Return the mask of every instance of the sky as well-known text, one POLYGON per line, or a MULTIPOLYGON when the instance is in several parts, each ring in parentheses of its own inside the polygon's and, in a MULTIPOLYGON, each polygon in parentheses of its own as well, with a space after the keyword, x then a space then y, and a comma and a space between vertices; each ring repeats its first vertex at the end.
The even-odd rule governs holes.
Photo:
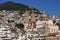
POLYGON ((55 15, 60 17, 60 0, 0 0, 0 3, 3 3, 8 1, 12 1, 18 3, 24 4, 37 9, 40 11, 46 11, 47 14, 51 15, 55 15))

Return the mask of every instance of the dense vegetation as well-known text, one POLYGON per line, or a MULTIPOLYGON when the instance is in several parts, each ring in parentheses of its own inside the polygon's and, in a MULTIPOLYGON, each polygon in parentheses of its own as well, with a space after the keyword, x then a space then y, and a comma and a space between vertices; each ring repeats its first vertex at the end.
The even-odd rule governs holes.
POLYGON ((17 24, 17 22, 15 26, 20 29, 23 29, 24 28, 24 24, 21 23, 17 24))

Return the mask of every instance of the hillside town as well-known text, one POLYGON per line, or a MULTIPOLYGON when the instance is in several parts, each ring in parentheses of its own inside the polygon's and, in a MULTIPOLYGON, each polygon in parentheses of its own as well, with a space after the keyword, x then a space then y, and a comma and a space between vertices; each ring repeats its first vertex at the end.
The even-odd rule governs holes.
POLYGON ((45 11, 43 11, 38 14, 37 14, 33 12, 38 12, 33 10, 31 11, 26 10, 23 14, 19 13, 21 11, 9 11, 3 10, 1 11, 0 12, 0 40, 60 40, 60 28, 56 23, 60 22, 60 18, 55 16, 56 15, 49 16, 51 15, 47 15, 45 11), (18 24, 22 24, 22 27, 21 25, 19 26, 18 24), (21 14, 21 15, 20 16, 20 14, 21 14), (55 21, 55 22, 54 23, 54 21, 55 21), (17 24, 17 27, 16 25, 17 24))

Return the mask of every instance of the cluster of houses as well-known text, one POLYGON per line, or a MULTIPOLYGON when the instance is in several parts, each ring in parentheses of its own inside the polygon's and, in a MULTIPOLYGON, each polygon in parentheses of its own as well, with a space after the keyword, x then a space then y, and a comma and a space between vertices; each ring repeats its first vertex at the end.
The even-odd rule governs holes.
MULTIPOLYGON (((53 20, 55 20, 57 18, 54 16, 51 17, 46 14, 45 14, 45 11, 42 12, 44 14, 41 15, 39 14, 37 15, 33 12, 30 15, 28 11, 25 12, 25 14, 22 15, 24 16, 24 29, 26 32, 28 34, 27 37, 31 37, 32 39, 31 40, 39 40, 40 39, 40 40, 46 40, 44 39, 45 38, 45 36, 54 36, 57 35, 59 33, 59 26, 54 23, 53 20)), ((58 18, 57 19, 58 19, 58 18)))
POLYGON ((17 17, 19 16, 17 16, 18 14, 16 11, 15 14, 11 11, 2 10, 1 12, 0 10, 0 37, 1 39, 0 40, 13 40, 17 39, 18 35, 18 31, 16 30, 20 30, 15 27, 15 22, 19 21, 17 17))
MULTIPOLYGON (((4 10, 0 11, 0 40, 47 40, 49 39, 45 37, 52 36, 57 36, 55 35, 59 34, 59 26, 54 23, 53 20, 57 20, 58 22, 58 18, 57 18, 54 16, 49 16, 44 12, 46 11, 40 12, 43 14, 35 14, 33 10, 32 12, 26 10, 24 13, 25 14, 20 15, 18 11, 9 11, 4 10), (17 22, 17 24, 22 23, 24 26, 23 30, 20 29, 15 26, 16 24, 17 22)), ((36 10, 36 12, 37 12, 37 11, 36 10)))

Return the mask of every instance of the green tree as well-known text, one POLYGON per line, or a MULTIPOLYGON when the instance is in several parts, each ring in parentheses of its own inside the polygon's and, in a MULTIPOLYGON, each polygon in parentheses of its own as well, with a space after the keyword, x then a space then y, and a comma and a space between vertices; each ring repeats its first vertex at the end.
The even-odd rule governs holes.
POLYGON ((24 24, 20 23, 18 24, 16 23, 15 27, 16 25, 16 27, 21 29, 22 28, 23 29, 24 28, 24 24))

